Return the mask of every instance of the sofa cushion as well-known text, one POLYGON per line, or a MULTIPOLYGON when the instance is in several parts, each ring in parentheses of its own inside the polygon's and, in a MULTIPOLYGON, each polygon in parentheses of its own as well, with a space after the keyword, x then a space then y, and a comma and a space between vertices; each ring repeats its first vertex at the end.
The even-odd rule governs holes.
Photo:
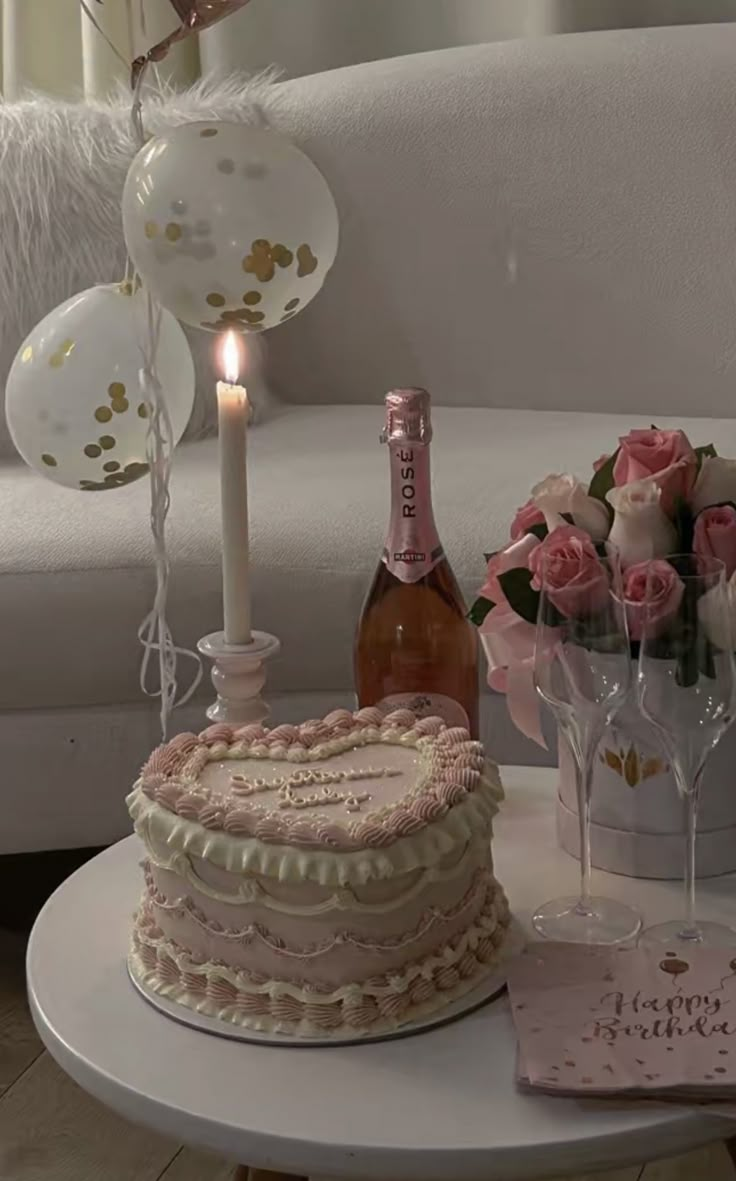
MULTIPOLYGON (((388 514, 388 471, 385 451, 377 443, 383 410, 380 406, 289 407, 251 434, 249 454, 254 624, 281 637, 283 653, 268 672, 272 690, 344 690, 351 686, 351 639, 366 587, 379 558, 388 514)), ((0 466, 0 502, 4 507, 0 537, 0 616, 3 667, 11 673, 0 681, 0 709, 117 704, 139 700, 137 626, 151 605, 153 585, 148 528, 148 487, 144 481, 99 497, 72 492, 40 479, 18 463, 0 466)), ((527 498, 529 486, 551 471, 570 470, 589 475, 592 461, 615 446, 617 437, 632 427, 648 425, 650 417, 440 407, 435 409, 434 483, 437 523, 455 570, 469 597, 483 580, 483 551, 503 545, 514 509, 527 498)), ((177 642, 191 647, 202 634, 221 627, 217 443, 213 440, 181 446, 176 458, 168 536, 173 565, 170 618, 177 642)), ((736 455, 736 420, 659 419, 660 425, 683 425, 695 444, 715 441, 721 454, 736 455)), ((208 679, 201 692, 212 695, 208 679)))
POLYGON ((380 61, 283 82, 268 95, 268 116, 312 155, 331 184, 341 215, 341 247, 328 283, 315 304, 273 334, 272 372, 280 390, 291 401, 365 403, 384 385, 408 382, 427 385, 442 404, 639 412, 641 398, 657 414, 692 414, 733 416, 734 291, 731 243, 736 222, 736 88, 733 84, 736 25, 716 25, 530 38, 380 61))

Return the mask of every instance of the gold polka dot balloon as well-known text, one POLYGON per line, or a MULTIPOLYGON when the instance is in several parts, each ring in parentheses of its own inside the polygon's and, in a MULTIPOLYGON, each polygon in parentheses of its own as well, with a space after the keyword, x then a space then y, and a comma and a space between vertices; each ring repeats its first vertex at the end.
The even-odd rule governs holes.
POLYGON ((271 328, 293 317, 317 295, 335 258, 338 242, 338 214, 328 184, 311 160, 285 138, 270 131, 235 123, 188 123, 148 142, 135 158, 128 173, 123 196, 123 219, 127 248, 139 274, 162 305, 187 324, 213 331, 231 328, 247 333, 271 328))
MULTIPOLYGON (((142 291, 133 292, 129 284, 97 286, 72 297, 45 317, 22 345, 11 368, 6 385, 6 413, 11 436, 22 457, 32 467, 59 484, 86 491, 104 491, 123 486, 145 475, 148 413, 140 392, 141 343, 145 340, 145 297, 142 291)), ((180 440, 191 413, 195 388, 194 366, 186 338, 174 316, 163 312, 156 365, 171 419, 175 441, 180 440)))

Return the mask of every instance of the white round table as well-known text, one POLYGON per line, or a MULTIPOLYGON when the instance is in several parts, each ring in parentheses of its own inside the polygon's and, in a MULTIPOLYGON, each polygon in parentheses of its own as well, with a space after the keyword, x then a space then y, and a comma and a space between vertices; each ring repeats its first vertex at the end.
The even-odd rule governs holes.
MULTIPOLYGON (((403 1181, 504 1181, 627 1164, 676 1153, 731 1134, 734 1123, 695 1111, 664 1105, 570 1100, 518 1094, 514 1085, 515 1038, 505 997, 451 1025, 407 1039, 361 1046, 293 1049, 256 1046, 200 1033, 166 1018, 141 999, 127 978, 125 959, 130 923, 141 885, 138 838, 128 838, 90 861, 69 878, 48 901, 33 928, 28 951, 29 995, 38 1031, 56 1061, 83 1087, 124 1116, 187 1143, 203 1146, 256 1166, 326 1177, 403 1181)), ((554 829, 554 771, 508 767, 504 773, 508 798, 496 825, 496 868, 508 891, 513 910, 523 922, 538 901, 575 889, 578 865, 556 847, 554 829)), ((599 889, 642 906, 647 922, 678 913, 677 883, 654 883, 596 874, 599 889)), ((720 878, 700 884, 701 909, 711 917, 733 920, 736 878, 720 878)))

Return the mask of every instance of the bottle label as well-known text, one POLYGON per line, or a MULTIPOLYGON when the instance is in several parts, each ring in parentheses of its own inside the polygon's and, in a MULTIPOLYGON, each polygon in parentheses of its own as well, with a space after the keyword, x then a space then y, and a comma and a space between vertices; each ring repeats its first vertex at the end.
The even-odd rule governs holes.
POLYGON ((391 479, 391 515, 388 535, 382 559, 389 571, 402 582, 415 583, 431 572, 444 555, 435 524, 432 511, 428 446, 405 442, 390 445, 391 479))
POLYGON ((447 696, 439 694, 417 692, 391 694, 378 702, 376 706, 386 714, 398 709, 407 709, 414 713, 418 718, 439 717, 450 727, 462 727, 469 730, 470 726, 469 719, 463 707, 455 700, 447 696))

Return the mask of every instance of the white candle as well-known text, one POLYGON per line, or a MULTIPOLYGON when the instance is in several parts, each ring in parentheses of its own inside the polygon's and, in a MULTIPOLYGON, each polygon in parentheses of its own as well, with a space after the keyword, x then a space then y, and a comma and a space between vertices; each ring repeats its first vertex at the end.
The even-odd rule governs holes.
POLYGON ((226 380, 217 382, 221 504, 224 635, 226 644, 243 645, 251 642, 251 613, 249 575, 249 541, 247 487, 247 438, 248 402, 246 389, 237 383, 239 364, 238 342, 234 330, 225 334, 222 350, 222 367, 226 380))

